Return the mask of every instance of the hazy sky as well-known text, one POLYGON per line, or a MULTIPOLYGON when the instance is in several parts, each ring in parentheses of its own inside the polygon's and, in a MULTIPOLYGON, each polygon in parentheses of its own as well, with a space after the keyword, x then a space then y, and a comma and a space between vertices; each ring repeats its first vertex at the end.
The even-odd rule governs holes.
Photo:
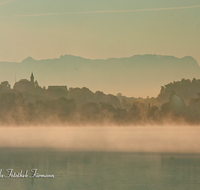
POLYGON ((0 61, 15 61, 20 62, 27 57, 30 56, 36 59, 43 59, 59 57, 65 54, 70 54, 94 59, 99 58, 105 59, 111 57, 126 57, 138 54, 149 54, 172 55, 179 57, 190 55, 194 57, 200 65, 200 0, 108 0, 18 0, 0 0, 0 61))

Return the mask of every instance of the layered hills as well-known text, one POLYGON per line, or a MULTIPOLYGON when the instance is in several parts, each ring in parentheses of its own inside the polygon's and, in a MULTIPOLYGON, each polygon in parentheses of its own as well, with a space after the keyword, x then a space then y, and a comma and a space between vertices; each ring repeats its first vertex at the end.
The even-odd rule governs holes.
POLYGON ((200 78, 200 68, 197 62, 193 57, 187 56, 182 58, 178 58, 173 56, 147 55, 136 55, 126 58, 110 58, 106 60, 100 59, 93 60, 71 55, 65 55, 55 59, 36 60, 30 57, 24 59, 21 63, 13 62, 0 62, 0 81, 8 81, 13 84, 21 78, 29 79, 30 73, 33 72, 36 80, 37 80, 40 86, 59 85, 65 85, 69 87, 86 87, 94 91, 101 91, 115 95, 119 92, 127 96, 137 97, 156 96, 159 94, 160 88, 163 84, 166 84, 172 81, 177 81, 183 78, 191 79, 196 78, 200 78))

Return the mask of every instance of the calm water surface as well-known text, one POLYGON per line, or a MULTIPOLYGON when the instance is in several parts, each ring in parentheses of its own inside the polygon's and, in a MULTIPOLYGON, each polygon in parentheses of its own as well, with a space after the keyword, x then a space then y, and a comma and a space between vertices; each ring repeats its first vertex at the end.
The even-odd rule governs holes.
POLYGON ((2 169, 5 174, 5 169, 14 169, 15 172, 30 170, 34 168, 38 169, 38 173, 43 174, 54 174, 56 178, 44 179, 42 178, 26 179, 0 179, 0 189, 13 190, 79 190, 199 190, 200 186, 200 154, 152 153, 111 152, 77 152, 63 151, 45 150, 34 148, 23 149, 21 148, 0 148, 0 169, 2 169))

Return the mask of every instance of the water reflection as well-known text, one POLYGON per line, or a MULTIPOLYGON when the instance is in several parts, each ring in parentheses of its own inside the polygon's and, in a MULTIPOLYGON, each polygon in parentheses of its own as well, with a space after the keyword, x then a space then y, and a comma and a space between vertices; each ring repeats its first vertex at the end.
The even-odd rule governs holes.
POLYGON ((30 190, 35 189, 39 190, 46 189, 50 190, 61 189, 74 190, 78 189, 85 190, 131 190, 135 189, 140 190, 164 190, 183 190, 190 189, 194 190, 199 189, 200 183, 198 182, 200 178, 200 155, 196 154, 145 153, 117 152, 76 152, 30 149, 8 149, 2 148, 0 151, 0 161, 1 169, 5 170, 11 168, 17 171, 24 170, 29 170, 33 168, 37 168, 39 173, 44 174, 54 174, 56 178, 52 179, 0 179, 1 187, 8 189, 30 190))

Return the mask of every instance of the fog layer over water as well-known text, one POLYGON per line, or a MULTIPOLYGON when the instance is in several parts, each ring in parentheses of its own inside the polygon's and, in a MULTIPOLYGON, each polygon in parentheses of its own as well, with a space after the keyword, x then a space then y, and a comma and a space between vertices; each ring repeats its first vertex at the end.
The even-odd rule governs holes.
POLYGON ((171 152, 200 153, 200 127, 183 127, 161 126, 153 127, 147 126, 145 127, 25 127, 4 127, 0 128, 0 147, 28 147, 60 149, 71 151, 116 151, 149 152, 171 152))

